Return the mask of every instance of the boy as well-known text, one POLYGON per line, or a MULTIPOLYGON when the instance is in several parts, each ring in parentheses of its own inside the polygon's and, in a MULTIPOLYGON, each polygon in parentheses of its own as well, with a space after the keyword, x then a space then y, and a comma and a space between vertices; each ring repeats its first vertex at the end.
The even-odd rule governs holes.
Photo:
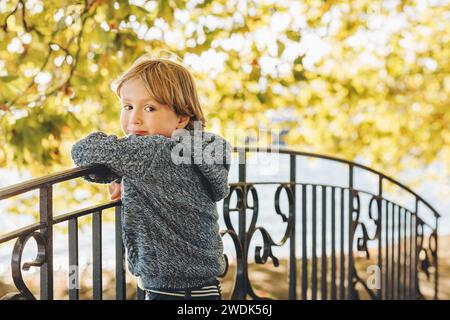
POLYGON ((181 65, 166 59, 139 59, 117 81, 117 93, 122 103, 120 122, 122 130, 127 136, 120 139, 113 135, 108 136, 101 132, 92 133, 72 146, 72 159, 77 166, 101 164, 108 168, 107 173, 85 176, 86 180, 99 183, 109 183, 121 180, 123 185, 122 204, 122 219, 123 241, 127 250, 127 259, 130 272, 138 278, 140 287, 146 290, 146 299, 221 299, 220 283, 217 279, 225 270, 222 241, 219 232, 216 202, 229 195, 228 176, 230 165, 231 145, 220 136, 202 131, 205 122, 192 75, 181 65))

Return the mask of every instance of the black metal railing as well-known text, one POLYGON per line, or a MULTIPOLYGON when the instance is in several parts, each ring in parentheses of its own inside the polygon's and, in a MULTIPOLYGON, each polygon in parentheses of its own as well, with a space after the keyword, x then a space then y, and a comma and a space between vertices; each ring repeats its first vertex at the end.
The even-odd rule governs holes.
MULTIPOLYGON (((407 187, 391 178, 370 168, 353 162, 312 153, 252 148, 233 148, 239 159, 238 170, 239 178, 237 183, 230 183, 230 194, 223 202, 223 217, 227 229, 220 232, 224 236, 231 237, 236 256, 236 271, 230 299, 265 299, 254 292, 249 275, 250 244, 256 234, 260 233, 262 244, 255 247, 254 260, 256 264, 264 264, 271 260, 275 267, 279 265, 279 260, 272 251, 273 247, 283 247, 289 242, 288 282, 288 299, 295 299, 326 299, 425 299, 421 289, 422 282, 431 287, 434 299, 438 299, 438 213, 429 203, 407 187), (307 183, 297 181, 297 161, 299 157, 318 158, 342 163, 348 167, 348 185, 344 186, 307 183), (247 155, 259 152, 284 154, 290 157, 290 177, 288 182, 247 182, 247 155), (287 227, 280 241, 274 241, 265 227, 258 225, 259 205, 258 188, 263 185, 275 185, 274 206, 276 213, 287 227), (415 207, 410 210, 384 197, 383 186, 385 181, 394 184, 415 198, 415 207), (355 167, 370 172, 378 177, 378 193, 374 194, 354 188, 355 167), (426 222, 421 210, 423 206, 432 214, 433 222, 426 222), (281 196, 284 192, 287 198, 287 212, 282 212, 281 196), (365 260, 374 271, 373 276, 368 276, 365 260), (232 214, 238 214, 237 229, 232 222, 232 214), (365 258, 356 258, 356 254, 363 254, 365 258), (249 210, 252 216, 247 224, 249 210), (297 256, 297 243, 301 255, 297 256)), ((39 189, 39 222, 0 237, 0 244, 16 239, 11 258, 12 279, 18 291, 3 297, 9 299, 36 299, 23 281, 22 272, 32 267, 40 267, 40 300, 53 299, 53 227, 63 222, 68 222, 69 266, 76 266, 68 272, 70 281, 78 281, 78 218, 92 214, 92 237, 93 299, 102 299, 102 217, 104 210, 115 207, 115 231, 116 299, 126 299, 126 278, 124 250, 121 232, 121 201, 114 201, 53 217, 52 198, 53 186, 58 183, 105 170, 100 166, 72 169, 0 189, 0 201, 34 190, 39 189), (36 259, 31 262, 22 263, 22 254, 29 238, 34 238, 38 248, 36 259)), ((69 290, 69 300, 79 300, 79 286, 75 283, 69 290)), ((137 286, 136 299, 144 299, 144 293, 137 286)))

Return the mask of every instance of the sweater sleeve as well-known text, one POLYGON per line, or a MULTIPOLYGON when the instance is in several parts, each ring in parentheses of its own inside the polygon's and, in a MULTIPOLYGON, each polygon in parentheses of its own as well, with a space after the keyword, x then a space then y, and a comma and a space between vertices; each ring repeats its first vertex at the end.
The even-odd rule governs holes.
POLYGON ((92 173, 83 177, 86 181, 104 184, 108 184, 114 181, 117 183, 121 183, 122 177, 115 173, 110 169, 106 166, 105 168, 102 172, 98 172, 92 173))
POLYGON ((89 181, 101 183, 106 183, 119 180, 122 176, 135 177, 143 177, 150 167, 162 138, 161 136, 143 136, 131 135, 124 138, 118 138, 114 135, 107 135, 102 132, 95 132, 90 134, 86 137, 78 141, 72 146, 71 155, 76 166, 103 165, 111 172, 106 171, 97 175, 91 176, 89 175, 84 178, 89 181))

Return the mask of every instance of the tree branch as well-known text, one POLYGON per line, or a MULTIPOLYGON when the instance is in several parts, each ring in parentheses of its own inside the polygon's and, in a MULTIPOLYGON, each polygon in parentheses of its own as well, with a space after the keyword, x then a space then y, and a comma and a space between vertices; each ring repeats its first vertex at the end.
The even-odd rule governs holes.
POLYGON ((2 26, 3 29, 6 33, 7 31, 7 20, 8 20, 10 16, 14 15, 18 8, 20 3, 23 1, 19 0, 16 6, 12 12, 11 12, 6 16, 4 21, 5 21, 3 25, 2 26))
MULTIPOLYGON (((98 7, 97 5, 91 13, 89 13, 90 10, 96 2, 96 0, 91 1, 85 1, 85 5, 84 9, 80 15, 81 21, 81 29, 76 37, 69 40, 70 44, 73 40, 78 44, 73 63, 70 68, 69 76, 65 81, 56 87, 44 93, 45 97, 51 96, 63 88, 69 85, 72 77, 78 64, 81 47, 81 42, 85 25, 88 18, 94 16, 98 7)), ((43 72, 49 61, 52 53, 51 45, 57 45, 66 53, 66 57, 70 55, 70 51, 66 48, 53 41, 53 39, 57 32, 55 31, 52 35, 52 40, 48 44, 48 51, 45 60, 40 68, 38 73, 43 72)), ((11 106, 13 106, 20 98, 24 97, 27 92, 35 85, 34 78, 33 78, 23 92, 14 99, 1 107, 5 111, 10 111, 11 106)), ((34 102, 36 103, 40 98, 40 97, 28 101, 20 104, 26 106, 34 102)))

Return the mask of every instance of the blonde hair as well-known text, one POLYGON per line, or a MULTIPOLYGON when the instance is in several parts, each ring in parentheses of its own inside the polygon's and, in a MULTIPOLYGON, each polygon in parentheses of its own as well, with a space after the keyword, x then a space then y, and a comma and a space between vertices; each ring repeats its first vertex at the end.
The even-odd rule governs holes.
POLYGON ((163 58, 152 58, 145 55, 137 59, 128 70, 121 75, 114 82, 116 94, 121 98, 121 89, 125 82, 138 76, 144 83, 151 97, 159 103, 167 105, 179 116, 189 116, 190 119, 185 129, 194 129, 194 122, 200 122, 202 131, 204 129, 206 120, 205 120, 198 96, 193 75, 181 64, 171 60, 163 58))

